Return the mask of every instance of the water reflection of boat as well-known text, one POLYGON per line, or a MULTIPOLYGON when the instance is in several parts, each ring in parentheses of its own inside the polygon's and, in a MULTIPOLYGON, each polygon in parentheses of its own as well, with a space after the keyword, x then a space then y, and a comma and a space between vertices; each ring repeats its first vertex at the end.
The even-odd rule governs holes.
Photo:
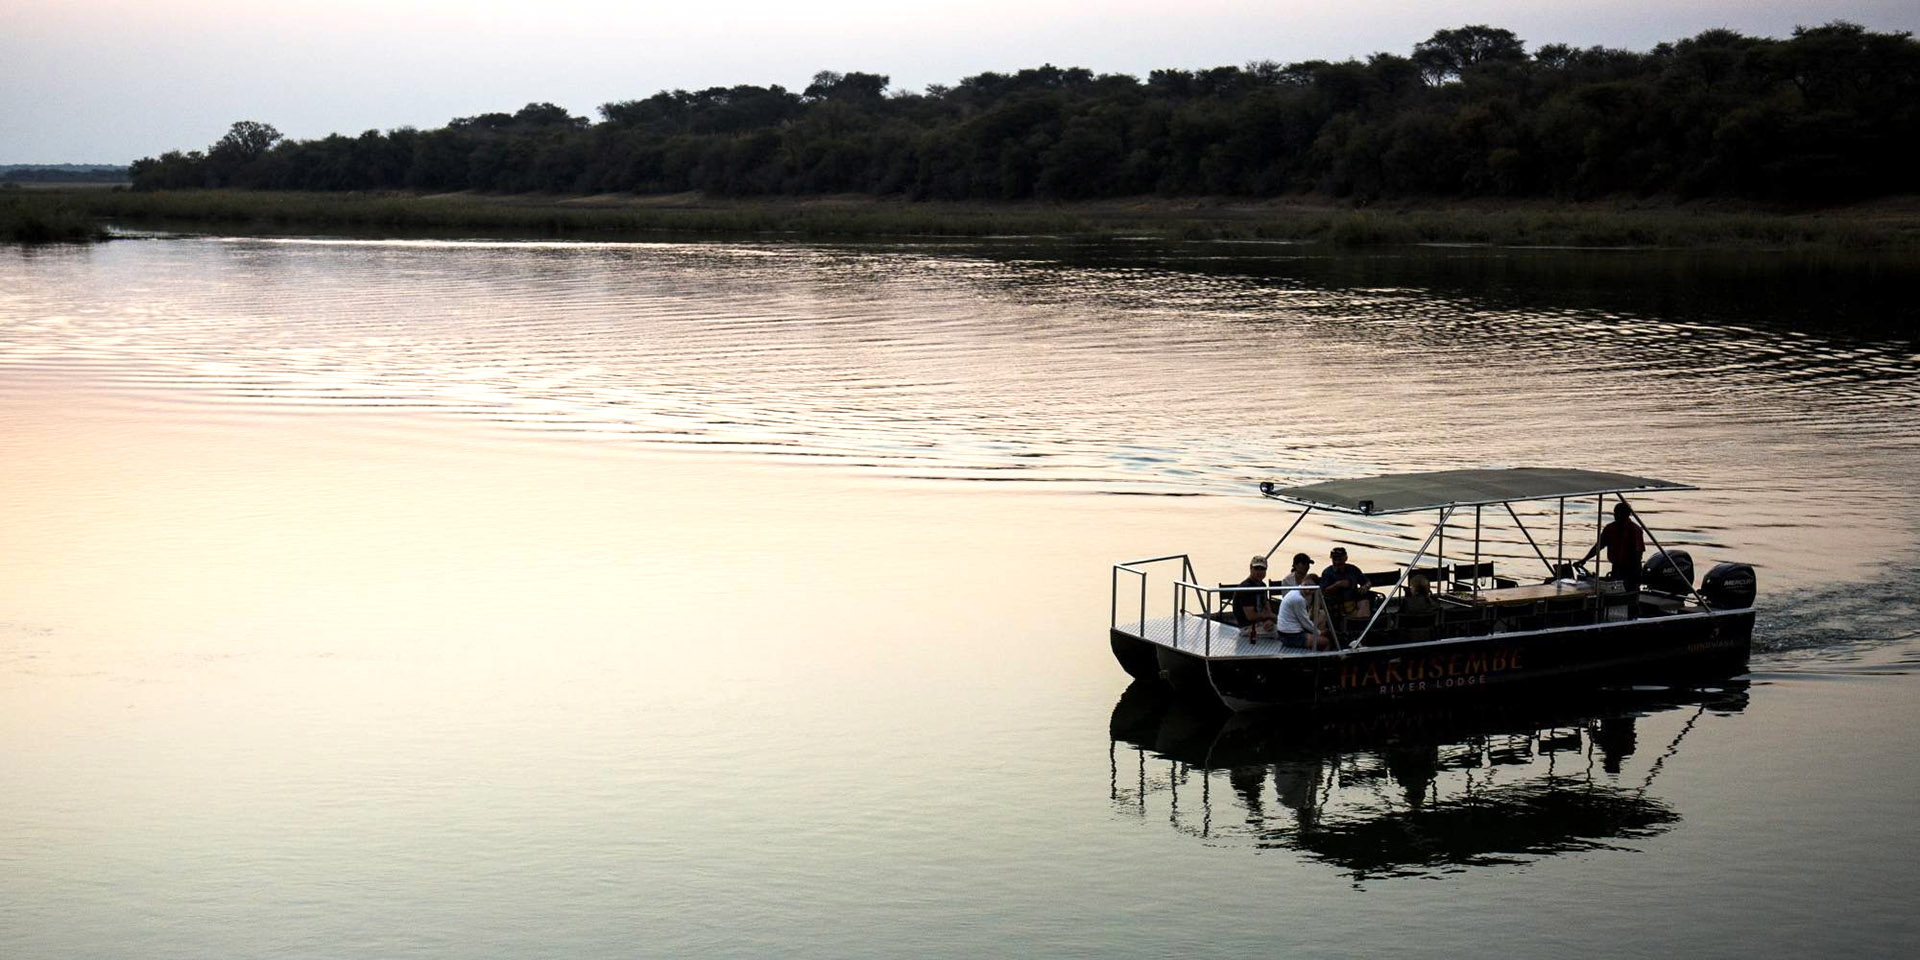
POLYGON ((1662 833, 1681 818, 1650 790, 1701 716, 1742 711, 1748 695, 1743 681, 1704 690, 1600 691, 1546 700, 1464 701, 1339 716, 1322 711, 1269 711, 1235 714, 1173 698, 1159 685, 1136 680, 1116 703, 1110 722, 1111 798, 1119 808, 1144 816, 1163 810, 1173 827, 1211 842, 1243 842, 1260 847, 1294 849, 1363 877, 1441 871, 1601 848, 1662 833), (1645 726, 1663 727, 1658 737, 1643 737, 1645 726))
POLYGON ((1285 488, 1261 484, 1263 495, 1305 508, 1265 555, 1271 558, 1315 509, 1371 517, 1433 512, 1438 521, 1401 568, 1367 576, 1347 614, 1327 617, 1328 647, 1306 650, 1255 637, 1235 624, 1235 597, 1320 596, 1320 587, 1267 582, 1201 585, 1186 553, 1114 564, 1109 643, 1122 668, 1138 679, 1162 682, 1181 695, 1239 710, 1262 707, 1423 699, 1523 686, 1686 680, 1723 677, 1745 672, 1754 620, 1755 575, 1746 564, 1720 563, 1695 587, 1691 558, 1682 551, 1667 551, 1626 500, 1624 493, 1691 490, 1684 484, 1589 470, 1496 469, 1390 475, 1285 488), (1568 501, 1592 499, 1596 516, 1604 518, 1607 497, 1615 499, 1614 515, 1632 537, 1643 531, 1656 552, 1641 572, 1637 562, 1628 568, 1643 584, 1592 576, 1566 555, 1568 501), (1541 566, 1532 572, 1498 569, 1483 553, 1482 521, 1488 507, 1510 519, 1541 566), (1560 520, 1552 560, 1512 504, 1557 500, 1560 520), (1472 517, 1471 561, 1449 565, 1446 547, 1450 521, 1472 517), (1154 571, 1173 569, 1170 595, 1151 582, 1154 571), (1138 591, 1138 608, 1122 603, 1122 574, 1138 591), (1171 597, 1165 616, 1149 616, 1149 597, 1171 597), (1409 585, 1429 585, 1435 590, 1407 596, 1409 585))

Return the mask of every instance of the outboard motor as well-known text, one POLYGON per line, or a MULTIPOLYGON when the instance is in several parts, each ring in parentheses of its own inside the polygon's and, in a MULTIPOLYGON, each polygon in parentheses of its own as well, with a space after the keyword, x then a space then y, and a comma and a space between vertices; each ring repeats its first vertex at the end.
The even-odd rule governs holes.
POLYGON ((1694 575, 1694 567, 1689 553, 1683 550, 1659 551, 1645 563, 1643 570, 1643 583, 1644 587, 1676 595, 1684 595, 1691 592, 1694 575))
POLYGON ((1757 580, 1753 567, 1740 563, 1720 563, 1710 570, 1702 582, 1702 593, 1710 605, 1716 609, 1735 609, 1748 607, 1753 604, 1757 590, 1757 580))

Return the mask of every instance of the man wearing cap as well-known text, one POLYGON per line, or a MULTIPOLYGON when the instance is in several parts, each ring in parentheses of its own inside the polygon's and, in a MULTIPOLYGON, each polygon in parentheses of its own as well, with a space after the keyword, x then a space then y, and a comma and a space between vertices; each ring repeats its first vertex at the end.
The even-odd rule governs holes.
POLYGON ((1266 580, 1267 562, 1263 555, 1255 555, 1249 560, 1249 577, 1236 586, 1244 589, 1236 590, 1233 597, 1233 607, 1235 622, 1245 628, 1243 637, 1256 641, 1261 630, 1270 630, 1276 617, 1266 580))
POLYGON ((1351 606, 1370 596, 1370 584, 1365 574, 1356 566, 1348 562, 1348 556, 1345 548, 1336 546, 1329 553, 1332 562, 1320 575, 1323 593, 1330 606, 1345 616, 1361 615, 1356 613, 1357 607, 1351 606))

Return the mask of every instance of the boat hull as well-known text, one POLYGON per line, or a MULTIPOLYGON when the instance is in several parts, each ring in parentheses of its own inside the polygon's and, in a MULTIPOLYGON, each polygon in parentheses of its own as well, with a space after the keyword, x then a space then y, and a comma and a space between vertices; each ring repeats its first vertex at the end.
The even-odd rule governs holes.
POLYGON ((1751 646, 1752 609, 1603 623, 1535 632, 1501 634, 1386 647, 1368 647, 1332 655, 1209 658, 1149 642, 1117 630, 1112 631, 1115 654, 1130 676, 1163 682, 1184 698, 1216 702, 1234 710, 1287 706, 1348 704, 1482 694, 1510 688, 1605 683, 1672 683, 1728 677, 1745 672, 1751 646), (1151 673, 1143 662, 1148 652, 1154 657, 1151 673))
POLYGON ((1156 654, 1160 646, 1114 628, 1110 633, 1110 646, 1117 661, 1128 674, 1136 679, 1152 682, 1160 680, 1160 668, 1156 654))

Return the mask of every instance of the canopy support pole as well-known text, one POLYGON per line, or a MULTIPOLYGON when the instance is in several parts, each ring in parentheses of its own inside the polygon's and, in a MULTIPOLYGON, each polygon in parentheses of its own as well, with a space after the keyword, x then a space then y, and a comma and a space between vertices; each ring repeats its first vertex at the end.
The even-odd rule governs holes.
POLYGON ((1509 503, 1505 505, 1508 512, 1525 537, 1530 546, 1548 569, 1550 577, 1557 574, 1553 564, 1546 559, 1543 553, 1534 541, 1529 532, 1509 503))
POLYGON ((1566 497, 1560 497, 1558 503, 1559 508, 1558 515, 1558 522, 1555 576, 1559 575, 1560 566, 1564 564, 1564 547, 1566 508, 1566 497))
POLYGON ((1437 536, 1442 536, 1445 525, 1452 513, 1453 507, 1442 508, 1440 521, 1415 553, 1405 572, 1398 580, 1389 594, 1386 601, 1378 605, 1358 636, 1349 645, 1349 649, 1359 648, 1385 610, 1401 592, 1424 556, 1428 546, 1432 544, 1437 536))
POLYGON ((1481 505, 1475 505, 1474 547, 1472 563, 1470 569, 1472 576, 1472 592, 1477 601, 1479 593, 1481 542, 1482 533, 1481 526, 1481 517, 1482 509, 1481 505))
POLYGON ((1270 549, 1264 554, 1264 558, 1270 561, 1272 556, 1313 509, 1310 504, 1304 509, 1270 549))

